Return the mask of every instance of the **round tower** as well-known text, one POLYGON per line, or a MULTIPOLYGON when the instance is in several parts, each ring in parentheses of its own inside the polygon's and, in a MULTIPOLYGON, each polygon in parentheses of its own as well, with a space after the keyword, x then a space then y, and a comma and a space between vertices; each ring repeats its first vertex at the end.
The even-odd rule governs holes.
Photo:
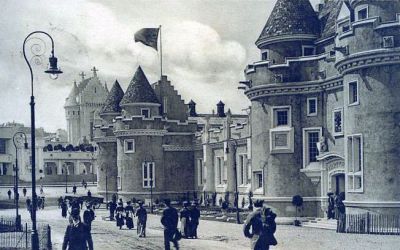
POLYGON ((400 183, 399 172, 400 150, 400 86, 398 82, 400 75, 400 26, 395 14, 400 13, 400 3, 395 0, 388 1, 354 0, 350 4, 354 11, 354 20, 348 33, 336 36, 336 47, 345 48, 345 53, 338 53, 336 67, 343 76, 344 94, 344 120, 345 136, 346 194, 345 201, 346 213, 359 213, 370 212, 384 214, 398 214, 400 210, 400 183))
POLYGON ((66 116, 67 124, 68 142, 76 146, 80 138, 80 108, 78 102, 78 88, 76 82, 74 80, 74 84, 72 89, 69 95, 66 99, 64 107, 66 116))
POLYGON ((104 104, 99 111, 99 115, 102 120, 101 124, 95 124, 95 137, 94 139, 98 145, 99 151, 97 159, 98 165, 97 179, 98 183, 98 192, 102 195, 107 195, 107 199, 110 200, 113 194, 118 193, 117 184, 117 177, 118 173, 117 160, 117 140, 113 133, 113 119, 121 115, 121 108, 119 104, 123 97, 124 93, 118 81, 116 80, 108 95, 104 104))

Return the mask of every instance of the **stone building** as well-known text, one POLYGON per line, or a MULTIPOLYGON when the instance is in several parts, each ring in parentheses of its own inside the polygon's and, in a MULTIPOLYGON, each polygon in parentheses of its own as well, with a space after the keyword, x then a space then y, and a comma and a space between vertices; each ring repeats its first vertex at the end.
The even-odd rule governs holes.
POLYGON ((73 87, 69 95, 66 99, 64 106, 66 116, 67 124, 68 142, 74 145, 79 145, 84 139, 92 141, 93 137, 93 130, 95 111, 103 105, 108 93, 108 91, 106 83, 102 84, 97 75, 98 70, 94 67, 92 70, 93 76, 89 78, 85 78, 85 74, 83 72, 80 74, 82 78, 78 85, 77 85, 75 81, 73 87))
POLYGON ((252 103, 251 122, 251 149, 253 173, 261 173, 263 188, 253 194, 264 199, 280 216, 294 215, 294 209, 291 203, 292 196, 299 194, 304 197, 304 216, 324 216, 327 205, 327 192, 345 193, 346 213, 371 212, 387 214, 398 214, 400 209, 400 183, 398 163, 400 159, 400 128, 399 124, 400 104, 398 79, 400 75, 400 23, 399 19, 400 1, 354 0, 347 1, 337 0, 323 1, 314 11, 308 0, 278 0, 256 44, 260 50, 261 60, 247 66, 245 70, 246 81, 241 82, 245 89, 245 93, 252 103))
POLYGON ((101 119, 100 124, 95 124, 95 140, 99 148, 98 161, 98 189, 100 194, 110 195, 116 193, 125 199, 137 198, 146 199, 150 198, 150 192, 155 198, 166 197, 175 198, 185 193, 195 191, 194 182, 195 177, 193 144, 196 127, 196 122, 188 120, 187 106, 165 75, 161 80, 150 85, 140 66, 131 81, 125 94, 116 80, 99 114, 101 119))

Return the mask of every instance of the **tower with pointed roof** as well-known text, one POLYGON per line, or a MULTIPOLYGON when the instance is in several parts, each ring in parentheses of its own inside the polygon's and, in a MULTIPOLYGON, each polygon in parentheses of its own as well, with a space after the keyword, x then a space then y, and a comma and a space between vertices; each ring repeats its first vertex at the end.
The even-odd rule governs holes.
POLYGON ((65 102, 64 108, 66 113, 68 137, 69 144, 77 145, 82 143, 85 139, 91 141, 93 138, 93 130, 95 111, 99 109, 103 105, 108 93, 106 86, 101 83, 97 75, 97 69, 93 68, 93 76, 89 78, 85 78, 85 74, 81 72, 82 79, 78 85, 75 81, 71 91, 65 102))
POLYGON ((251 127, 252 131, 253 178, 262 178, 252 184, 253 193, 266 201, 281 216, 293 216, 295 211, 291 209, 291 200, 294 195, 305 196, 303 215, 324 217, 328 206, 326 194, 331 192, 345 197, 346 213, 370 212, 384 214, 398 213, 400 208, 398 187, 400 179, 395 177, 400 156, 397 152, 400 144, 399 128, 389 128, 400 107, 399 99, 395 93, 400 93, 399 85, 391 84, 399 71, 398 43, 400 3, 396 1, 336 0, 322 1, 314 11, 308 0, 278 0, 255 44, 260 50, 260 61, 248 65, 245 70, 244 92, 252 103, 251 127))

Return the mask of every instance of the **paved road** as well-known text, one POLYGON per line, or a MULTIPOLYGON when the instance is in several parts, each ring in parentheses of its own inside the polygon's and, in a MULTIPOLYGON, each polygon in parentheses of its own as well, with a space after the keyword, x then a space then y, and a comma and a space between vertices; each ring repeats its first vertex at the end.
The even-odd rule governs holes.
MULTIPOLYGON (((400 243, 400 236, 394 236, 338 234, 332 231, 309 228, 302 228, 290 226, 278 226, 276 237, 280 244, 270 249, 319 249, 323 250, 362 249, 381 249, 385 250, 399 249, 400 243)), ((95 249, 105 250, 110 249, 139 249, 143 250, 148 249, 163 249, 163 232, 160 223, 160 217, 155 215, 149 215, 147 238, 138 238, 136 235, 136 230, 118 229, 113 222, 102 220, 101 216, 106 216, 107 212, 104 210, 96 210, 97 216, 92 228, 95 249)), ((208 249, 234 250, 249 249, 248 240, 243 237, 242 230, 242 225, 202 220, 200 223, 198 240, 184 240, 180 241, 181 249, 197 249, 201 250, 208 249)), ((52 238, 55 248, 60 250, 64 232, 68 222, 60 216, 60 212, 56 207, 52 207, 38 211, 38 221, 48 223, 52 226, 52 238)), ((5 215, 14 216, 15 210, 2 210, 0 214, 5 215)), ((27 211, 23 209, 22 214, 23 219, 27 219, 27 211)))

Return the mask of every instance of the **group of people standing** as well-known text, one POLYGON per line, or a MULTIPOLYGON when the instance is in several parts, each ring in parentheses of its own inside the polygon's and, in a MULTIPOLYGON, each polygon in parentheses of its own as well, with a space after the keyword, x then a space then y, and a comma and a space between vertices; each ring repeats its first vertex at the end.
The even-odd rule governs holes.
POLYGON ((198 238, 197 233, 197 228, 199 224, 200 215, 200 211, 197 207, 198 203, 197 202, 193 202, 189 209, 189 202, 185 201, 184 203, 183 201, 183 207, 180 212, 181 229, 181 233, 183 238, 198 238))
POLYGON ((113 221, 115 215, 116 225, 120 230, 125 224, 128 229, 134 229, 134 220, 133 222, 134 217, 137 217, 137 234, 141 237, 146 237, 146 232, 147 212, 143 205, 143 201, 138 201, 138 206, 136 210, 133 206, 131 201, 127 201, 127 204, 124 208, 122 199, 120 199, 117 206, 115 201, 111 201, 108 206, 110 213, 110 220, 113 221))
POLYGON ((343 202, 345 198, 345 193, 343 192, 336 195, 332 192, 330 192, 326 195, 328 195, 328 201, 327 218, 330 219, 338 219, 340 214, 344 214, 345 212, 345 206, 343 202))

